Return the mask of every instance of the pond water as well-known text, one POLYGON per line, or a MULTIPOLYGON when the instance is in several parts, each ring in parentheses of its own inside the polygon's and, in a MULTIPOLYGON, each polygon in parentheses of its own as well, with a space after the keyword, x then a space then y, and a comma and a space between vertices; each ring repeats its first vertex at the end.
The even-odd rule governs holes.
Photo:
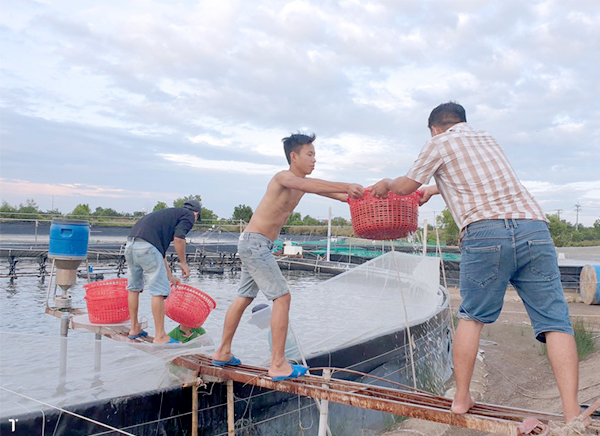
MULTIPOLYGON (((106 338, 96 342, 93 332, 70 329, 67 340, 60 336, 60 319, 45 313, 48 282, 33 276, 22 276, 12 282, 7 279, 0 279, 0 417, 47 409, 49 405, 61 407, 84 402, 134 394, 160 388, 181 385, 182 380, 174 376, 170 362, 175 356, 183 354, 211 354, 220 340, 225 312, 235 297, 240 273, 228 272, 222 275, 202 275, 194 271, 186 283, 209 294, 218 303, 204 324, 207 334, 202 341, 176 346, 135 345, 106 338), (97 344, 101 344, 101 371, 95 371, 97 344), (66 373, 60 374, 61 356, 66 356, 66 373)), ((338 276, 302 271, 283 271, 292 295, 290 321, 302 352, 307 357, 334 350, 412 325, 425 322, 440 311, 445 301, 444 294, 439 287, 439 259, 396 253, 388 253, 338 276)), ((233 351, 244 363, 268 367, 270 354, 268 331, 250 323, 251 312, 249 307, 242 319, 233 343, 233 351)), ((82 278, 69 290, 73 307, 86 309, 82 278)), ((149 319, 147 331, 154 334, 149 295, 143 292, 140 299, 140 315, 149 319)), ((429 340, 434 350, 443 338, 439 331, 432 331, 429 340)), ((254 304, 269 303, 260 293, 254 304)), ((177 323, 166 319, 167 332, 177 323)), ((117 278, 106 273, 104 279, 117 278)))
MULTIPOLYGON (((210 354, 214 348, 209 342, 219 342, 225 312, 235 296, 240 272, 220 275, 202 275, 192 271, 192 276, 186 283, 204 291, 216 300, 218 306, 211 313, 204 325, 208 335, 199 348, 170 347, 155 351, 151 345, 135 347, 106 338, 101 339, 101 372, 94 372, 96 343, 94 333, 87 331, 69 330, 67 342, 67 372, 63 380, 60 376, 61 342, 60 319, 45 313, 48 280, 23 276, 13 281, 6 279, 0 280, 0 417, 41 409, 41 403, 25 398, 29 397, 52 405, 63 406, 91 400, 131 394, 178 384, 179 380, 172 380, 165 362, 180 354, 200 353, 210 354)), ((244 357, 244 361, 251 364, 264 365, 268 358, 269 349, 267 332, 247 323, 250 314, 246 313, 233 343, 237 353, 244 357)), ((330 275, 301 271, 284 271, 291 292, 296 293, 330 277, 330 275)), ((78 283, 68 291, 73 300, 73 307, 85 308, 85 280, 78 278, 78 283)), ((148 333, 154 334, 149 295, 142 293, 140 300, 140 316, 148 319, 148 333)), ((167 317, 166 327, 168 331, 178 325, 167 317)), ((263 296, 259 296, 255 303, 267 303, 263 296)), ((117 277, 105 274, 105 280, 117 277)))

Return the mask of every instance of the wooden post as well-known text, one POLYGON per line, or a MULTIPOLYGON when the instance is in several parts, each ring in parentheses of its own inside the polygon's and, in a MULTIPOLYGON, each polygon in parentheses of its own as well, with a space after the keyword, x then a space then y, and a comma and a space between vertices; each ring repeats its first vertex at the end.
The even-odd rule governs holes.
MULTIPOLYGON (((318 436, 326 436, 328 428, 328 400, 322 400, 320 403, 320 416, 319 425, 318 436)), ((331 376, 331 372, 330 368, 323 368, 323 378, 326 382, 330 380, 331 376)), ((324 388, 328 388, 328 384, 326 383, 321 384, 324 388)))
POLYGON ((195 383, 192 387, 192 436, 198 436, 198 387, 195 383))
POLYGON ((427 225, 427 221, 425 218, 423 226, 423 256, 426 256, 427 252, 427 236, 428 230, 427 225))
POLYGON ((235 425, 234 406, 234 402, 233 381, 228 379, 226 383, 227 389, 227 418, 228 436, 235 436, 235 425))
POLYGON ((330 259, 331 239, 331 229, 332 209, 330 205, 328 212, 328 221, 327 242, 326 259, 329 263, 330 259))

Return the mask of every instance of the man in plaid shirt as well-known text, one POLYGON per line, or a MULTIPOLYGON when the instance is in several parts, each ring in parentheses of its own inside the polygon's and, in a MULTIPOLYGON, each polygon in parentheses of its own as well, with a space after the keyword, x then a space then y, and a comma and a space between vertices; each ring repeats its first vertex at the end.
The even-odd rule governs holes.
POLYGON ((406 175, 395 179, 384 179, 371 187, 371 195, 384 198, 389 191, 399 195, 408 195, 434 178, 436 184, 422 188, 422 205, 434 195, 441 194, 461 231, 460 289, 462 300, 458 315, 459 323, 454 340, 453 351, 456 392, 451 410, 458 414, 466 413, 475 403, 469 389, 478 350, 482 325, 496 321, 501 311, 506 288, 510 282, 516 289, 524 304, 532 323, 536 339, 547 344, 548 354, 562 400, 564 418, 567 423, 581 413, 578 398, 578 356, 567 305, 562 288, 554 244, 549 232, 547 219, 536 201, 520 182, 501 147, 487 132, 474 129, 467 123, 465 109, 454 101, 437 106, 430 114, 428 127, 432 137, 423 147, 416 161, 406 175))

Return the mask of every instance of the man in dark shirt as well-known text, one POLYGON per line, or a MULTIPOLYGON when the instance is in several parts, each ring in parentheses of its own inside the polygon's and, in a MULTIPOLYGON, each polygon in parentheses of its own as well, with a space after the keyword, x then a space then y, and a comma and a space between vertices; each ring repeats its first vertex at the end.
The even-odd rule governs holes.
POLYGON ((189 232, 200 215, 201 207, 197 200, 187 200, 182 207, 170 208, 153 212, 140 219, 133 227, 127 240, 125 251, 125 256, 128 267, 128 287, 129 295, 128 299, 131 322, 129 337, 131 339, 147 336, 147 332, 143 331, 138 320, 139 294, 146 288, 152 297, 152 310, 155 326, 155 332, 154 343, 175 343, 179 342, 167 336, 164 325, 165 309, 164 299, 170 294, 170 283, 176 284, 178 280, 172 274, 165 257, 167 250, 172 240, 181 265, 183 278, 187 278, 191 271, 186 261, 185 252, 185 236, 189 232))

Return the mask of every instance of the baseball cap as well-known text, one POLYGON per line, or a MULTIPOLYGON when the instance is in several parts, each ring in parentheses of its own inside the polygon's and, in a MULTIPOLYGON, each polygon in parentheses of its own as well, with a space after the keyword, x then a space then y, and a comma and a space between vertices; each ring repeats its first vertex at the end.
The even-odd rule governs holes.
POLYGON ((196 200, 186 200, 188 201, 184 202, 183 207, 199 213, 201 212, 201 207, 200 203, 196 200))

